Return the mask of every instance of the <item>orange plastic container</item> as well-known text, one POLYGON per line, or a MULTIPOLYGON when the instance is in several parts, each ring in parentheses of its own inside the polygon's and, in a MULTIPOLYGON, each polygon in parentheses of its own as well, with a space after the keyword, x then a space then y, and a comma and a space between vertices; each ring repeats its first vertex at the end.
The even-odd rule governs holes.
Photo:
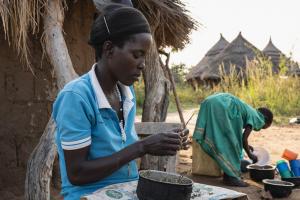
POLYGON ((298 156, 298 154, 290 150, 286 149, 285 149, 283 153, 282 158, 283 158, 290 161, 291 160, 296 160, 298 156))

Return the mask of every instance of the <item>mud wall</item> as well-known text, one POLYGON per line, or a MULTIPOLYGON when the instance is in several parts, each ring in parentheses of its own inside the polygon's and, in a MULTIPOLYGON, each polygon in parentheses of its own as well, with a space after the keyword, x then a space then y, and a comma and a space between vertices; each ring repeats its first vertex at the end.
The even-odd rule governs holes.
MULTIPOLYGON (((23 199, 25 177, 27 160, 31 152, 38 142, 51 114, 52 104, 56 96, 57 92, 53 70, 51 66, 42 52, 39 35, 30 39, 30 47, 34 74, 25 66, 20 62, 19 57, 4 37, 3 28, 1 23, 0 28, 0 125, 0 198, 9 199, 23 199)), ((82 74, 89 70, 94 60, 94 54, 91 48, 87 45, 89 30, 93 19, 94 11, 94 7, 91 2, 83 1, 78 1, 69 5, 64 24, 65 37, 73 64, 77 73, 82 74)))

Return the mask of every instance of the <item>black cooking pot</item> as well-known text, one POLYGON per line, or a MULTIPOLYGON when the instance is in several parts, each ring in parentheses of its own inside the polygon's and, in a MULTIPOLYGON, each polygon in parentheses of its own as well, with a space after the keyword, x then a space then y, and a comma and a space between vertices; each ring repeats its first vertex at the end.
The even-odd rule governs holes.
POLYGON ((276 167, 271 165, 262 165, 250 164, 252 165, 248 165, 247 168, 248 169, 250 174, 250 178, 255 181, 260 182, 264 179, 274 179, 275 175, 275 171, 276 167))
POLYGON ((150 170, 143 170, 139 173, 140 175, 137 188, 137 195, 140 200, 190 200, 192 191, 193 181, 190 179, 177 174, 169 173, 160 171, 150 170))
POLYGON ((292 190, 295 185, 292 183, 284 181, 279 180, 275 180, 265 179, 263 180, 264 186, 265 191, 269 191, 272 196, 272 197, 276 198, 280 198, 287 197, 292 193, 292 190))
POLYGON ((291 177, 289 178, 280 178, 284 181, 285 181, 293 183, 295 186, 296 187, 300 187, 300 177, 291 177))

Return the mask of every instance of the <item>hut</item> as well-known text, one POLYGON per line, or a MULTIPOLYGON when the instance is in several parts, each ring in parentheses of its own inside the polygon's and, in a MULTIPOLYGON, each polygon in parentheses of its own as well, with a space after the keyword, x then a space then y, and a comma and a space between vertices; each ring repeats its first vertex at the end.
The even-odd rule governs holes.
MULTIPOLYGON (((94 13, 106 3, 120 1, 99 0, 87 1, 53 0, 9 1, 0 1, 0 39, 1 43, 0 54, 0 109, 1 113, 0 120, 0 139, 1 150, 0 157, 1 161, 0 168, 0 196, 4 199, 24 199, 24 183, 26 175, 25 199, 49 199, 50 178, 52 174, 52 169, 56 151, 53 139, 55 125, 50 117, 52 103, 57 93, 67 82, 88 71, 94 60, 94 52, 87 44, 90 27, 94 17, 94 13)), ((159 63, 157 49, 169 46, 175 49, 182 49, 189 41, 189 33, 198 25, 188 14, 184 4, 178 0, 151 0, 147 1, 133 0, 132 3, 144 13, 150 22, 155 40, 150 54, 147 58, 146 65, 150 66, 144 72, 144 77, 147 82, 148 104, 144 107, 156 109, 156 112, 147 112, 152 114, 148 119, 153 120, 160 111, 160 103, 166 99, 159 96, 157 101, 150 98, 157 94, 165 94, 166 79, 159 63)))
POLYGON ((293 64, 290 68, 288 72, 288 75, 296 77, 299 77, 300 79, 300 64, 295 62, 293 62, 293 64))
POLYGON ((266 47, 262 51, 265 57, 266 56, 272 62, 273 68, 273 72, 278 73, 279 73, 280 68, 280 64, 282 60, 284 61, 287 68, 287 75, 295 76, 299 76, 300 74, 299 64, 291 59, 291 58, 282 53, 273 43, 271 37, 266 47))
POLYGON ((186 77, 186 80, 195 88, 199 85, 205 84, 209 84, 208 80, 203 78, 207 70, 209 70, 211 60, 212 61, 228 44, 229 46, 229 42, 224 38, 222 34, 220 34, 220 38, 218 42, 210 49, 209 50, 198 64, 190 70, 186 77))
POLYGON ((221 77, 220 72, 220 66, 223 70, 223 73, 228 74, 229 74, 233 66, 234 67, 237 74, 241 77, 242 77, 246 67, 247 62, 252 60, 259 54, 261 54, 261 51, 248 41, 242 36, 241 31, 238 36, 228 45, 211 61, 210 66, 205 72, 202 76, 204 80, 211 80, 212 82, 216 82, 220 81, 221 77))
POLYGON ((286 56, 273 44, 271 37, 266 47, 262 51, 264 55, 268 58, 269 58, 273 65, 273 70, 274 72, 278 72, 278 68, 280 63, 280 60, 282 56, 286 56))

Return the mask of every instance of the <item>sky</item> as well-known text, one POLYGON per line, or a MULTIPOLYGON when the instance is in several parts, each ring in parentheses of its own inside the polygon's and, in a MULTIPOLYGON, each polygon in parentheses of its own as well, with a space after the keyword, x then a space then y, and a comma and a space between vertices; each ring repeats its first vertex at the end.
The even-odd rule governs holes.
POLYGON ((191 43, 186 46, 181 52, 171 54, 170 63, 175 64, 184 63, 188 67, 196 65, 210 48, 220 39, 220 32, 230 43, 238 34, 241 30, 243 36, 256 47, 262 50, 267 44, 271 36, 274 45, 281 50, 284 54, 288 55, 292 54, 293 59, 300 62, 300 0, 182 0, 187 4, 187 9, 191 12, 191 16, 201 24, 197 31, 193 31, 191 35, 191 43))

